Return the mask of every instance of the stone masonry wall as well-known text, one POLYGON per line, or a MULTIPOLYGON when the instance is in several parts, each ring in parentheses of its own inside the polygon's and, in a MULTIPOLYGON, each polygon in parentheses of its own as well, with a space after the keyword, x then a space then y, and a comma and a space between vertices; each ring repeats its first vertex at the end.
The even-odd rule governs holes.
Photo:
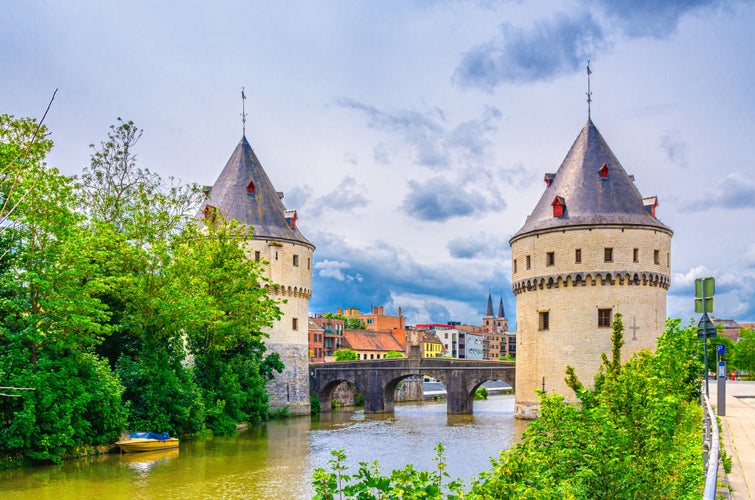
POLYGON ((644 228, 595 227, 591 229, 558 230, 549 233, 530 235, 512 242, 512 258, 517 262, 512 281, 517 301, 517 347, 515 416, 522 418, 536 418, 539 407, 536 390, 555 391, 565 396, 568 401, 575 401, 573 393, 564 382, 566 365, 573 366, 581 381, 589 388, 600 365, 600 353, 610 353, 612 327, 598 327, 598 309, 608 309, 623 316, 625 345, 622 350, 624 361, 641 348, 654 349, 656 338, 664 331, 666 316, 666 294, 669 283, 670 265, 670 236, 667 232, 644 228), (549 329, 539 330, 540 313, 548 311, 549 329), (604 262, 605 247, 613 248, 613 262, 604 262), (554 263, 548 266, 547 252, 554 252, 554 263), (576 262, 575 251, 581 249, 581 263, 576 262), (638 262, 634 262, 634 248, 638 248, 638 262), (530 269, 526 269, 526 258, 530 255, 530 269), (658 253, 658 264, 654 263, 656 249, 658 253))

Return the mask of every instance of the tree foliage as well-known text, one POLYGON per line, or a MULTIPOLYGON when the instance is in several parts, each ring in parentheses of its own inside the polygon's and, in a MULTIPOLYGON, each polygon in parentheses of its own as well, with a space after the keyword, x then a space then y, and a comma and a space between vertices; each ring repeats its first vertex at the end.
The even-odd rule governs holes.
POLYGON ((739 370, 746 371, 750 373, 755 373, 755 332, 751 329, 742 329, 740 334, 741 338, 733 350, 732 358, 732 362, 735 368, 739 370))
POLYGON ((448 490, 443 492, 432 483, 439 478, 438 472, 416 471, 410 465, 387 476, 380 474, 378 463, 360 463, 357 473, 351 475, 343 464, 345 457, 340 450, 332 452, 335 458, 329 462, 330 470, 316 469, 312 481, 318 499, 347 498, 371 499, 384 498, 462 498, 478 500, 504 499, 599 498, 633 499, 638 498, 698 498, 704 482, 700 459, 702 451, 699 423, 702 416, 699 404, 699 377, 702 367, 697 355, 698 348, 694 325, 681 329, 679 320, 669 320, 655 352, 641 351, 625 363, 621 363, 623 328, 620 315, 616 315, 613 327, 611 358, 604 355, 593 389, 586 388, 577 378, 573 369, 567 370, 567 383, 577 394, 580 404, 565 404, 563 395, 540 393, 541 411, 539 418, 529 424, 521 442, 491 461, 491 468, 473 479, 469 489, 464 491, 459 481, 447 482, 448 490))
POLYGON ((46 130, 35 121, 0 115, 0 360, 1 384, 36 389, 16 397, 0 398, 0 454, 7 460, 57 461, 85 446, 112 443, 127 428, 190 436, 205 432, 231 433, 239 421, 257 422, 268 417, 265 383, 283 368, 277 355, 266 355, 262 332, 281 316, 277 305, 268 294, 260 263, 245 257, 245 240, 253 235, 250 229, 224 220, 213 226, 199 227, 194 218, 201 193, 197 187, 164 180, 136 164, 135 147, 142 133, 132 122, 119 120, 93 154, 78 183, 43 163, 53 143, 46 139, 46 130))
POLYGON ((359 359, 359 356, 357 352, 351 349, 339 349, 334 352, 334 357, 335 361, 355 361, 359 359))
MULTIPOLYGON (((3 141, 0 151, 4 163, 3 196, 12 208, 5 211, 6 222, 0 238, 5 246, 0 253, 0 375, 8 385, 35 388, 17 398, 0 398, 0 455, 23 460, 60 460, 62 456, 85 444, 103 444, 117 438, 126 423, 120 400, 123 389, 116 377, 93 351, 110 331, 106 324, 110 314, 98 296, 108 287, 94 263, 101 242, 82 225, 82 218, 74 209, 76 204, 72 180, 43 164, 43 159, 53 144, 48 139, 36 140, 29 136, 37 126, 29 119, 17 120, 4 114, 0 119, 3 141)), ((45 137, 45 127, 39 127, 39 136, 45 137)))

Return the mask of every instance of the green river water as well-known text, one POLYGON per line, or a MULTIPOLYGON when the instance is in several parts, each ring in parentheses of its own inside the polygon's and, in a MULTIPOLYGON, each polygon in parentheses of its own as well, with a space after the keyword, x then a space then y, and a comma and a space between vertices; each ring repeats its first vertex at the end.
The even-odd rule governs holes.
POLYGON ((518 440, 526 424, 513 419, 513 396, 495 396, 485 401, 476 401, 473 415, 447 415, 445 403, 397 404, 394 415, 366 415, 361 411, 338 411, 311 418, 295 418, 272 422, 241 432, 238 436, 182 443, 179 449, 160 452, 116 454, 67 461, 61 465, 0 472, 0 499, 60 500, 75 499, 166 499, 201 498, 298 499, 311 498, 313 491, 310 485, 313 468, 326 465, 331 449, 344 449, 352 466, 361 461, 379 460, 384 472, 412 463, 419 469, 433 468, 434 447, 439 441, 446 447, 449 474, 466 480, 489 467, 489 459, 518 440))

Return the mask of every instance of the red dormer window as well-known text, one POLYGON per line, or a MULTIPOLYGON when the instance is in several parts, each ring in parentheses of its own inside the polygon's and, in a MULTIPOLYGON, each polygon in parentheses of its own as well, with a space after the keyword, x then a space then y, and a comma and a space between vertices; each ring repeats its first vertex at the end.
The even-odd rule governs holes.
POLYGON ((544 181, 545 181, 547 187, 550 187, 555 177, 555 173, 546 173, 544 177, 544 181))
POLYGON ((559 196, 556 196, 551 204, 553 208, 553 217, 562 217, 565 212, 566 206, 564 198, 559 196))
POLYGON ((288 224, 291 229, 296 229, 296 222, 298 218, 298 214, 297 214, 296 210, 286 210, 285 214, 285 218, 288 224))
POLYGON ((609 175, 609 168, 608 166, 605 162, 601 167, 599 171, 600 178, 602 178, 607 179, 609 175))
POLYGON ((658 201, 656 196, 651 197, 643 198, 643 203, 644 207, 649 214, 654 217, 656 216, 656 208, 658 205, 658 201))
POLYGON ((248 194, 254 194, 255 190, 255 186, 253 180, 251 180, 247 186, 247 190, 248 194))

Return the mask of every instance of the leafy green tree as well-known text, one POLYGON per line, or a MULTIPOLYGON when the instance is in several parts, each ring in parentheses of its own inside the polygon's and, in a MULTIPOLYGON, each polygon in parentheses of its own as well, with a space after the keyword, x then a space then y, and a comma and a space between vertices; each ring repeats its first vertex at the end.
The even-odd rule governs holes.
POLYGON ((0 436, 0 454, 36 461, 57 461, 80 446, 102 444, 115 440, 125 424, 125 413, 121 405, 122 386, 103 361, 92 351, 110 331, 107 324, 109 313, 98 295, 109 286, 95 263, 101 241, 83 226, 71 180, 43 163, 52 143, 44 138, 46 130, 30 120, 1 115, 0 120, 0 161, 4 174, 1 189, 7 205, 1 240, 7 245, 0 254, 0 372, 9 385, 35 388, 18 398, 0 398, 0 418, 4 423, 0 436))
POLYGON ((333 319, 339 319, 344 321, 344 329, 349 329, 353 330, 358 329, 366 329, 366 323, 362 320, 358 318, 348 317, 342 314, 328 312, 323 315, 324 318, 333 319))
POLYGON ((174 296, 182 310, 187 311, 182 320, 188 346, 196 365, 195 378, 203 394, 204 403, 208 413, 208 427, 216 433, 227 434, 235 432, 237 423, 244 421, 256 423, 268 417, 268 399, 264 384, 284 368, 276 352, 266 356, 263 329, 271 326, 282 316, 277 303, 268 293, 269 280, 263 277, 262 263, 246 257, 244 241, 251 237, 250 230, 239 222, 220 220, 200 228, 193 225, 187 226, 174 263, 170 268, 174 296))
POLYGON ((401 358, 405 357, 403 353, 398 351, 388 351, 385 356, 385 358, 401 358))
POLYGON ((484 473, 473 484, 468 498, 663 498, 689 497, 698 495, 703 479, 699 472, 700 441, 699 432, 700 409, 697 399, 699 394, 698 377, 700 365, 696 358, 694 327, 680 328, 678 320, 670 321, 655 353, 642 351, 623 364, 619 363, 623 326, 618 315, 614 323, 612 359, 605 356, 593 390, 586 389, 575 376, 573 370, 568 371, 567 383, 575 390, 581 401, 581 405, 564 405, 562 396, 557 394, 541 394, 541 416, 530 424, 521 443, 503 452, 490 471, 484 473))
POLYGON ((354 361, 359 359, 359 355, 356 351, 349 349, 339 349, 334 352, 335 361, 354 361))
POLYGON ((755 373, 755 334, 752 329, 742 329, 740 333, 741 338, 735 347, 732 361, 736 369, 749 372, 750 374, 755 373))
POLYGON ((364 321, 358 318, 346 318, 344 322, 344 329, 356 330, 357 329, 366 329, 366 325, 364 321))
POLYGON ((132 122, 120 120, 110 128, 107 140, 93 148, 90 166, 84 170, 79 187, 82 212, 88 215, 88 229, 105 241, 95 262, 113 286, 101 292, 100 299, 111 313, 109 325, 114 334, 98 346, 98 352, 107 357, 122 379, 126 388, 124 395, 131 428, 186 435, 198 433, 204 428, 205 409, 189 363, 184 338, 185 311, 175 295, 174 281, 179 278, 168 272, 176 259, 176 250, 181 244, 181 233, 195 211, 201 195, 197 187, 177 185, 174 180, 163 181, 158 175, 136 166, 134 149, 142 133, 132 122))

